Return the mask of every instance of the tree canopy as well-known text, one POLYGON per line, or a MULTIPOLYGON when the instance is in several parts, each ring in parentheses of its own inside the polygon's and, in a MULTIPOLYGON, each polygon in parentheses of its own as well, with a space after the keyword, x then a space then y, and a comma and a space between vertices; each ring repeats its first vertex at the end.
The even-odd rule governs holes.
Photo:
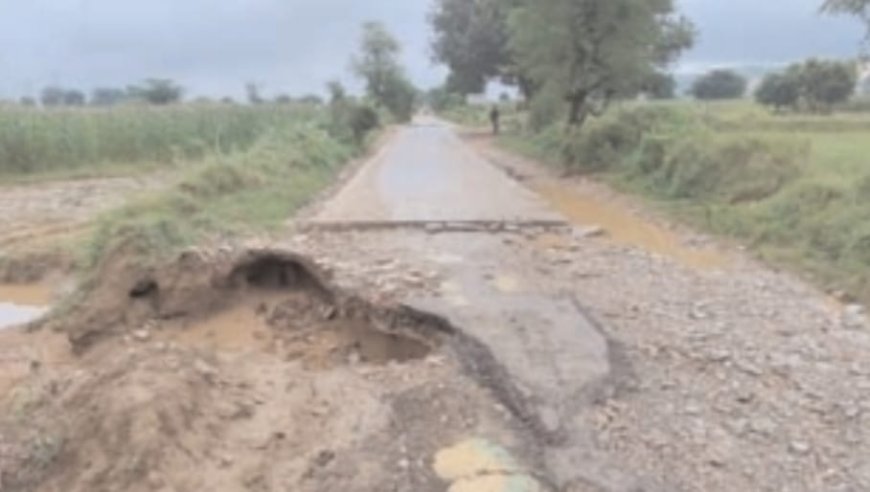
POLYGON ((91 96, 91 104, 98 106, 111 106, 122 102, 128 97, 125 89, 104 87, 100 88, 94 89, 91 96))
POLYGON ((363 35, 359 54, 354 59, 352 65, 355 72, 365 83, 367 95, 376 103, 386 108, 399 120, 406 121, 410 119, 413 114, 416 96, 416 90, 407 78, 398 58, 401 51, 401 47, 397 40, 390 34, 381 23, 371 22, 363 25, 363 35))
POLYGON ((483 92, 488 81, 494 78, 511 76, 511 59, 508 47, 507 19, 511 8, 517 5, 518 1, 502 0, 437 0, 430 18, 435 34, 433 44, 434 60, 448 66, 450 73, 445 87, 450 91, 464 95, 483 92))
POLYGON ((718 69, 710 72, 697 79, 689 92, 698 99, 703 100, 717 100, 736 99, 741 97, 745 94, 748 83, 745 77, 731 70, 722 69, 718 69))
POLYGON ((786 108, 796 108, 799 102, 801 94, 801 85, 800 74, 793 70, 789 70, 782 73, 775 73, 767 75, 755 92, 755 100, 762 105, 771 106, 778 110, 786 108))
POLYGON ((548 91, 553 91, 568 102, 568 122, 573 125, 582 125, 590 115, 600 113, 617 94, 636 91, 650 75, 668 65, 680 53, 692 44, 694 32, 689 21, 676 15, 673 0, 525 0, 521 6, 513 10, 509 20, 510 48, 521 71, 548 91))
POLYGON ((838 14, 843 13, 858 16, 867 22, 870 27, 870 0, 826 0, 823 6, 823 11, 838 14))
POLYGON ((854 93, 857 82, 857 74, 854 64, 840 61, 811 59, 796 68, 800 81, 801 93, 810 111, 827 111, 834 105, 848 100, 854 93))
POLYGON ((148 79, 141 85, 129 87, 127 91, 130 96, 135 99, 140 99, 151 104, 158 105, 165 105, 175 103, 181 100, 183 93, 183 88, 171 80, 167 79, 148 79))

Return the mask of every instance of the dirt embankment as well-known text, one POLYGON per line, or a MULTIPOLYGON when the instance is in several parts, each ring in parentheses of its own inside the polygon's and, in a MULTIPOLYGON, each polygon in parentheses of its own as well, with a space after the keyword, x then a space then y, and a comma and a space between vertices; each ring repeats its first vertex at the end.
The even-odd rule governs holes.
POLYGON ((68 269, 74 259, 69 249, 69 240, 77 237, 87 230, 89 223, 101 213, 123 204, 131 195, 164 186, 166 177, 150 177, 84 179, 78 180, 0 186, 0 278, 0 282, 20 283, 36 281, 50 271, 68 269))
MULTIPOLYGON (((242 491, 291 490, 444 490, 446 485, 431 466, 437 452, 464 439, 479 425, 510 437, 523 425, 495 395, 498 390, 467 378, 453 353, 455 330, 443 320, 408 308, 376 305, 331 287, 326 276, 305 259, 288 252, 267 250, 242 251, 190 251, 168 266, 150 269, 135 266, 121 251, 105 260, 95 285, 75 304, 79 307, 48 320, 37 333, 0 337, 0 351, 28 340, 52 341, 54 348, 14 362, 27 373, 16 385, 0 389, 0 482, 2 490, 77 491, 223 490, 242 491)), ((488 375, 485 354, 478 354, 481 376, 488 375)), ((513 468, 505 476, 522 474, 513 468)))

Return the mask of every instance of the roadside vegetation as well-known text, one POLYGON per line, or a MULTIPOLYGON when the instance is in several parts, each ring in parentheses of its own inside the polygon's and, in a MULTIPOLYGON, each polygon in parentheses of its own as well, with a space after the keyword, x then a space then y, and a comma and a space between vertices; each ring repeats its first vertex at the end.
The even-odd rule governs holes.
MULTIPOLYGON (((465 104, 468 94, 480 93, 490 80, 514 84, 521 102, 500 104, 503 134, 499 141, 509 148, 542 159, 570 173, 592 174, 618 187, 647 196, 675 214, 710 231, 748 243, 764 258, 810 272, 820 283, 870 302, 870 113, 866 101, 854 96, 858 79, 854 60, 807 60, 768 75, 756 85, 732 70, 718 69, 700 76, 686 93, 693 98, 677 100, 674 79, 666 73, 670 61, 693 42, 694 28, 678 15, 669 1, 656 2, 652 10, 643 2, 625 2, 556 0, 541 5, 527 0, 481 0, 490 10, 462 10, 460 0, 440 0, 432 21, 437 35, 433 51, 452 70, 444 87, 428 93, 428 103, 447 118, 471 126, 487 127, 489 107, 465 104), (600 32, 593 26, 613 24, 623 27, 600 32), (473 41, 484 35, 492 43, 476 46, 473 41), (628 37, 621 29, 644 34, 628 37)), ((870 6, 866 0, 830 0, 824 7, 830 12, 866 15, 870 6)))
MULTIPOLYGON (((278 228, 335 178, 337 172, 352 158, 364 152, 383 125, 412 118, 418 95, 397 59, 401 46, 379 23, 364 24, 359 52, 353 59, 353 72, 365 85, 365 95, 351 95, 339 81, 327 83, 327 100, 310 94, 299 98, 281 95, 269 101, 254 82, 246 84, 247 104, 201 100, 182 102, 183 88, 169 80, 153 79, 125 89, 97 88, 88 99, 80 91, 51 86, 42 92, 38 106, 34 99, 0 106, 0 183, 82 176, 97 177, 141 171, 166 170, 169 187, 131 199, 125 205, 96 219, 93 227, 85 233, 77 266, 88 274, 115 251, 122 251, 133 261, 149 264, 203 241, 249 235, 278 228)), ((2 252, 6 262, 14 260, 14 252, 2 252)))
POLYGON ((221 154, 248 149, 271 129, 293 120, 303 120, 318 111, 316 107, 206 105, 192 104, 161 107, 138 105, 103 108, 70 108, 43 110, 28 108, 0 107, 0 176, 23 176, 50 173, 61 174, 94 173, 120 166, 131 168, 139 166, 148 168, 204 158, 210 154, 221 154))

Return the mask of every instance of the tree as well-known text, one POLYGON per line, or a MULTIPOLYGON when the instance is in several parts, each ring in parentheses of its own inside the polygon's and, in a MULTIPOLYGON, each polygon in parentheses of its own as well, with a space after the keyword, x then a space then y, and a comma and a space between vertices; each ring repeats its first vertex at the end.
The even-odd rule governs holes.
POLYGON ((33 97, 25 96, 20 98, 19 103, 21 106, 28 107, 35 107, 36 105, 36 101, 33 97))
POLYGON ((568 123, 574 126, 581 126, 590 115, 600 114, 616 95, 634 90, 652 73, 668 65, 682 51, 692 44, 694 32, 689 21, 675 14, 673 0, 524 0, 521 6, 513 10, 509 18, 509 45, 519 71, 540 87, 550 101, 556 94, 568 102, 568 123))
POLYGON ((405 121, 410 118, 413 112, 416 94, 414 87, 406 77, 403 70, 398 61, 401 48, 397 40, 380 23, 370 22, 364 25, 360 53, 352 62, 355 73, 365 82, 367 95, 376 103, 388 109, 398 120, 405 121))
POLYGON ((77 90, 65 90, 63 97, 63 104, 67 106, 83 106, 86 102, 86 98, 85 94, 81 91, 77 90))
POLYGON ((857 16, 867 25, 868 31, 868 36, 870 36, 870 0, 826 0, 821 9, 825 12, 835 14, 845 14, 857 16))
POLYGON ((828 111, 834 105, 848 100, 853 94, 856 88, 857 80, 857 74, 856 67, 851 63, 832 60, 822 60, 812 59, 807 61, 799 67, 801 91, 803 98, 811 111, 828 111))
POLYGON ((327 83, 327 91, 329 95, 330 99, 330 103, 333 104, 339 101, 343 101, 347 97, 347 93, 342 83, 336 80, 334 80, 327 83))
POLYGON ((755 93, 755 100, 762 105, 771 106, 778 111, 784 108, 797 108, 801 95, 801 80, 799 70, 791 69, 781 73, 776 73, 770 74, 765 77, 755 93))
POLYGON ((261 104, 265 101, 260 94, 260 88, 256 83, 250 82, 245 85, 245 89, 248 102, 253 105, 257 105, 261 104))
POLYGON ((291 97, 289 95, 285 94, 281 94, 277 96, 276 96, 274 100, 275 103, 284 105, 291 104, 293 101, 291 97))
POLYGON ((171 80, 167 79, 148 79, 142 85, 129 87, 127 92, 133 99, 140 99, 154 105, 165 105, 175 103, 181 100, 183 93, 183 88, 178 85, 171 80))
POLYGON ((652 99, 662 100, 667 99, 673 99, 676 95, 676 89, 677 83, 673 76, 667 73, 657 71, 648 75, 646 79, 642 81, 640 89, 641 93, 652 99))
POLYGON ((696 98, 702 100, 717 100, 736 99, 741 97, 745 94, 748 83, 744 77, 732 70, 718 69, 710 72, 702 76, 695 81, 690 90, 690 94, 696 98))
POLYGON ((507 21, 510 10, 520 3, 515 0, 438 0, 429 19, 435 33, 432 47, 435 61, 446 65, 450 71, 447 87, 451 91, 464 95, 483 92, 488 81, 497 77, 506 77, 512 62, 508 46, 508 36, 507 21))
POLYGON ((318 106, 324 103, 323 99, 319 95, 313 94, 308 94, 299 98, 299 102, 304 104, 318 106))
POLYGON ((123 89, 115 88, 97 88, 93 90, 91 97, 91 104, 97 106, 111 106, 116 105, 126 100, 127 94, 123 89))
POLYGON ((380 103, 386 99, 387 87, 391 79, 400 76, 401 70, 398 61, 401 48, 398 42, 385 28, 381 23, 369 22, 363 26, 363 35, 360 55, 352 61, 355 73, 366 82, 366 92, 371 98, 380 103))
POLYGON ((44 107, 55 107, 63 104, 66 91, 63 88, 55 86, 50 86, 43 89, 40 96, 40 101, 44 107))

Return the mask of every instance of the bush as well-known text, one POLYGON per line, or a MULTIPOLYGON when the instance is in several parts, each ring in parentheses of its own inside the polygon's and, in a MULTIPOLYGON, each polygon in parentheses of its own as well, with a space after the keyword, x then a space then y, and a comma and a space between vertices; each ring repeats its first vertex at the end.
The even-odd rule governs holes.
POLYGON ((759 201, 776 193, 787 183, 799 175, 801 156, 806 154, 806 150, 793 143, 745 136, 718 136, 711 133, 698 132, 676 142, 664 152, 664 162, 652 177, 660 192, 671 198, 687 198, 711 200, 733 204, 738 203, 759 201))
POLYGON ((693 96, 701 100, 719 100, 736 99, 742 97, 746 91, 747 81, 742 75, 730 70, 715 70, 706 74, 695 81, 690 91, 693 96))
POLYGON ((801 83, 799 75, 791 70, 784 73, 771 74, 765 77, 755 94, 756 101, 761 104, 767 106, 771 106, 778 110, 785 108, 796 108, 800 99, 801 93, 801 83))

